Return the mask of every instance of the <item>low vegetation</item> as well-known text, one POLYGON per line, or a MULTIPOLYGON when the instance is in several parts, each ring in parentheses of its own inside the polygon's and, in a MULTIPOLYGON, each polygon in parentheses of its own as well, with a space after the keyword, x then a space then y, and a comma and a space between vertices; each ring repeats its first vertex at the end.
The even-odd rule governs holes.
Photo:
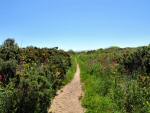
POLYGON ((20 48, 18 46, 13 39, 7 39, 0 47, 0 113, 47 113, 47 110, 51 103, 52 98, 55 96, 56 92, 63 84, 65 77, 66 79, 66 74, 71 65, 71 61, 70 56, 69 54, 57 48, 47 49, 49 48, 42 48, 42 49, 34 47, 20 48))
POLYGON ((47 110, 50 105, 53 98, 58 90, 64 85, 71 81, 76 70, 76 65, 77 61, 80 65, 81 71, 81 79, 83 83, 84 97, 82 100, 82 104, 85 108, 87 113, 150 113, 150 46, 147 46, 135 48, 123 48, 113 47, 106 49, 102 49, 91 51, 76 53, 71 50, 67 53, 62 50, 58 50, 58 48, 40 48, 29 46, 31 47, 21 48, 17 45, 13 39, 7 39, 0 47, 0 113, 47 113, 47 110))
POLYGON ((77 56, 73 55, 71 57, 71 64, 72 64, 68 71, 67 72, 66 76, 65 77, 63 84, 64 82, 64 86, 65 85, 70 82, 71 82, 71 81, 73 78, 76 71, 77 61, 76 62, 76 57, 77 56))
POLYGON ((86 113, 150 113, 150 58, 150 46, 144 46, 146 47, 132 48, 126 48, 122 49, 117 47, 114 47, 106 49, 102 49, 95 51, 81 52, 78 56, 78 60, 80 64, 81 70, 81 78, 84 84, 84 87, 85 95, 82 101, 83 106, 87 109, 86 113))

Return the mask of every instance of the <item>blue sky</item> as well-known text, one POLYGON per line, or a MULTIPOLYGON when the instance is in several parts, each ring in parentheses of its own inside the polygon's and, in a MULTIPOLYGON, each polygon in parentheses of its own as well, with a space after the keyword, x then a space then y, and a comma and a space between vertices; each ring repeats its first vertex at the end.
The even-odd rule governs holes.
POLYGON ((0 43, 2 43, 6 38, 10 37, 15 39, 17 43, 21 46, 27 46, 31 45, 41 47, 53 47, 57 46, 60 48, 67 50, 71 49, 76 50, 83 50, 90 49, 103 48, 113 46, 118 46, 122 47, 148 45, 150 42, 150 0, 0 0, 0 43))

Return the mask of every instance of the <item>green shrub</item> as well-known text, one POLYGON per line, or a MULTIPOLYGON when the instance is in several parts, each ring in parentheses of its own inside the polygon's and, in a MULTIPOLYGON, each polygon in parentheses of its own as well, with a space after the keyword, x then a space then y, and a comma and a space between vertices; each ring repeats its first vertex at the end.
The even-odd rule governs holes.
POLYGON ((0 48, 0 78, 1 76, 0 83, 0 113, 47 113, 47 110, 51 103, 51 102, 57 91, 63 84, 63 82, 66 77, 66 73, 71 65, 70 56, 65 52, 56 48, 49 49, 47 48, 42 48, 42 49, 34 47, 20 48, 17 45, 14 40, 8 38, 0 48))
POLYGON ((83 106, 87 109, 87 113, 142 113, 149 113, 150 111, 150 98, 149 73, 149 47, 141 47, 139 48, 132 49, 132 48, 119 49, 111 48, 103 50, 94 51, 89 53, 80 53, 78 57, 78 60, 80 64, 81 70, 81 79, 84 84, 84 87, 85 95, 82 102, 83 106))

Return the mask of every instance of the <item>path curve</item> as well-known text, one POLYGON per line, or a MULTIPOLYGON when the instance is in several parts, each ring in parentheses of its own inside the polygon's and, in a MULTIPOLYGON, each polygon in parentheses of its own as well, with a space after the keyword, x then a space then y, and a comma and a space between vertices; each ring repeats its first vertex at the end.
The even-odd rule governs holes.
POLYGON ((77 65, 77 69, 73 80, 62 89, 61 89, 59 94, 54 99, 52 103, 51 107, 49 111, 49 113, 84 113, 84 110, 82 106, 81 105, 80 100, 83 94, 80 80, 80 68, 78 64, 77 65))

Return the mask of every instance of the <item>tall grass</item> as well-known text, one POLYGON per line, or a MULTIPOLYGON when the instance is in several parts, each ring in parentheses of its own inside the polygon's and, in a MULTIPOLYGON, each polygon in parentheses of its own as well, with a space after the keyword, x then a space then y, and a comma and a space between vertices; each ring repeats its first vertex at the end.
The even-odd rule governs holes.
POLYGON ((66 75, 66 79, 65 77, 63 84, 65 85, 70 82, 73 78, 76 71, 76 67, 77 63, 76 60, 76 56, 71 56, 71 66, 66 75))
POLYGON ((90 70, 88 63, 88 57, 84 57, 83 60, 80 56, 78 59, 80 65, 81 71, 81 79, 84 84, 84 89, 85 93, 84 97, 82 101, 82 105, 86 108, 86 113, 119 113, 117 109, 117 108, 116 104, 113 103, 111 98, 108 96, 107 95, 109 94, 109 90, 111 86, 111 83, 108 78, 107 80, 105 77, 108 75, 103 75, 105 74, 99 71, 99 72, 97 71, 101 69, 101 65, 94 65, 92 70, 91 68, 90 70))
MULTIPOLYGON (((80 63, 81 73, 81 79, 84 84, 84 90, 85 94, 83 99, 82 100, 82 104, 86 109, 86 113, 150 113, 150 88, 144 87, 143 88, 141 84, 140 86, 141 81, 139 81, 138 77, 136 78, 132 78, 128 75, 124 75, 126 74, 119 71, 120 66, 119 64, 115 62, 114 57, 113 57, 111 52, 107 52, 101 53, 94 52, 96 53, 89 54, 85 53, 79 54, 78 59, 79 65, 80 63)), ((141 78, 141 80, 146 80, 143 78, 141 78)))

